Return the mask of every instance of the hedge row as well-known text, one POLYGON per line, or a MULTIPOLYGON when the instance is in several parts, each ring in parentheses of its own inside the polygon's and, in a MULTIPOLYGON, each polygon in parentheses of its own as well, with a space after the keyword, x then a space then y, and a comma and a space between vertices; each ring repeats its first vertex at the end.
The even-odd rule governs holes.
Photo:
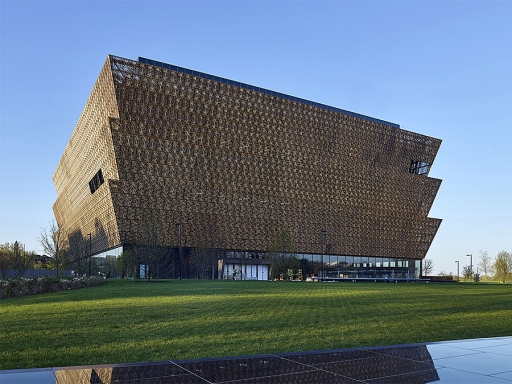
POLYGON ((0 299, 45 293, 54 292, 63 290, 76 289, 101 285, 107 282, 106 278, 94 276, 90 277, 68 278, 52 277, 47 276, 40 278, 17 278, 6 280, 0 280, 0 299))

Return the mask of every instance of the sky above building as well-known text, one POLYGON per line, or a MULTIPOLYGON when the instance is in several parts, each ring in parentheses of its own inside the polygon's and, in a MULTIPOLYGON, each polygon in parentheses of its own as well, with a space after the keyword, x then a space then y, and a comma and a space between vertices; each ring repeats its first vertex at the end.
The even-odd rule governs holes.
POLYGON ((53 219, 52 206, 57 197, 52 177, 108 54, 134 59, 141 56, 242 82, 400 124, 401 128, 442 139, 443 143, 430 172, 430 177, 441 178, 443 182, 429 216, 444 219, 427 256, 435 262, 435 273, 457 273, 456 259, 460 261, 460 270, 469 263, 471 253, 476 267, 481 249, 493 257, 501 250, 512 252, 512 176, 508 169, 512 162, 512 1, 287 1, 7 1, 0 1, 0 243, 19 241, 31 250, 42 251, 37 239, 41 230, 53 219))

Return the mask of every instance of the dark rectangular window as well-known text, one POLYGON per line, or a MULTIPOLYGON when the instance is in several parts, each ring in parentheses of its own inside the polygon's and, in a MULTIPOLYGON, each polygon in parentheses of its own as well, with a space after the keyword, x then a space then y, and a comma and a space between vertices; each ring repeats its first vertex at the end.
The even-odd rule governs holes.
POLYGON ((104 179, 102 174, 102 170, 100 169, 94 176, 90 181, 89 184, 91 194, 95 192, 104 182, 104 179))
POLYGON ((431 165, 431 164, 422 161, 412 160, 411 163, 409 172, 413 174, 425 175, 429 172, 431 165))

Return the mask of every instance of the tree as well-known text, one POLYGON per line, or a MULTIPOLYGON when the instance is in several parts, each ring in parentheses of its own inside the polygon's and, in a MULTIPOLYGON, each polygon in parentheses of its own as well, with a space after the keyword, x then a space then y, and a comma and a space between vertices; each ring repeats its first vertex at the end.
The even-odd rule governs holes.
POLYGON ((45 270, 49 267, 48 266, 49 257, 45 255, 36 255, 34 262, 34 269, 39 270, 45 270))
POLYGON ((277 235, 273 245, 269 253, 269 257, 271 261, 271 275, 273 279, 280 277, 288 276, 288 270, 291 269, 294 271, 300 269, 300 260, 295 255, 296 252, 293 240, 290 233, 287 229, 282 229, 277 235))
POLYGON ((217 263, 217 256, 215 250, 210 248, 194 248, 191 252, 189 258, 190 265, 193 270, 197 275, 197 279, 203 279, 207 273, 208 278, 213 278, 213 274, 217 263))
POLYGON ((9 253, 10 265, 14 271, 16 277, 22 277, 27 270, 33 268, 35 259, 35 252, 28 252, 16 241, 12 246, 9 253))
POLYGON ((1 245, 0 246, 0 278, 5 279, 7 275, 7 271, 10 267, 10 257, 9 259, 10 248, 8 243, 5 244, 1 245))
POLYGON ((201 239, 201 243, 198 248, 194 248, 189 255, 189 264, 191 268, 197 275, 198 280, 206 278, 213 279, 215 278, 215 273, 218 267, 217 240, 219 236, 219 230, 216 217, 210 217, 204 221, 204 235, 201 239))
POLYGON ((131 275, 134 276, 136 272, 137 260, 135 256, 132 252, 128 251, 123 251, 121 255, 117 258, 116 263, 116 271, 121 274, 123 279, 131 275))
POLYGON ((38 239, 37 239, 39 243, 42 247, 44 253, 48 256, 52 258, 56 265, 57 277, 59 274, 59 268, 60 260, 62 245, 65 235, 64 237, 63 231, 59 229, 55 221, 50 221, 48 229, 42 228, 38 239))
POLYGON ((480 260, 478 264, 478 265, 481 269, 483 272, 484 276, 487 276, 488 271, 491 269, 492 263, 492 258, 488 255, 487 251, 480 250, 479 252, 479 256, 480 260))
POLYGON ((144 266, 144 276, 147 280, 149 282, 154 269, 162 260, 168 252, 167 247, 163 246, 163 237, 165 232, 163 224, 162 213, 156 210, 152 210, 148 209, 143 213, 143 217, 140 221, 140 225, 136 241, 133 248, 139 264, 144 266))
POLYGON ((504 283, 505 282, 512 278, 512 254, 505 251, 500 251, 496 257, 493 265, 494 275, 495 280, 499 281, 504 283))
POLYGON ((471 266, 464 266, 462 270, 462 274, 464 281, 472 281, 473 273, 471 266))
POLYGON ((90 245, 86 238, 85 240, 79 230, 70 235, 68 239, 67 260, 76 271, 79 275, 83 275, 87 273, 87 268, 90 255, 90 245))
POLYGON ((428 276, 433 272, 435 264, 434 263, 432 259, 426 258, 423 261, 423 276, 428 276))

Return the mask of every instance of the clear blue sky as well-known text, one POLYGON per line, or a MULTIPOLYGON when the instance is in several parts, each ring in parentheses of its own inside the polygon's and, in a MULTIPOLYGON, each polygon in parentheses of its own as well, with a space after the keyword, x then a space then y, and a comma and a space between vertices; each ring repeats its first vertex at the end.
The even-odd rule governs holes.
POLYGON ((469 266, 468 254, 486 250, 494 257, 500 250, 512 250, 512 1, 230 1, 226 2, 208 1, 109 1, 8 1, 0 0, 1 54, 0 243, 22 241, 27 249, 41 250, 35 238, 53 217, 52 206, 56 198, 52 176, 107 55, 113 54, 133 59, 142 56, 251 84, 397 123, 404 129, 440 138, 444 141, 429 176, 444 179, 429 217, 443 218, 443 222, 427 256, 435 261, 435 272, 456 272, 455 259, 469 266))

